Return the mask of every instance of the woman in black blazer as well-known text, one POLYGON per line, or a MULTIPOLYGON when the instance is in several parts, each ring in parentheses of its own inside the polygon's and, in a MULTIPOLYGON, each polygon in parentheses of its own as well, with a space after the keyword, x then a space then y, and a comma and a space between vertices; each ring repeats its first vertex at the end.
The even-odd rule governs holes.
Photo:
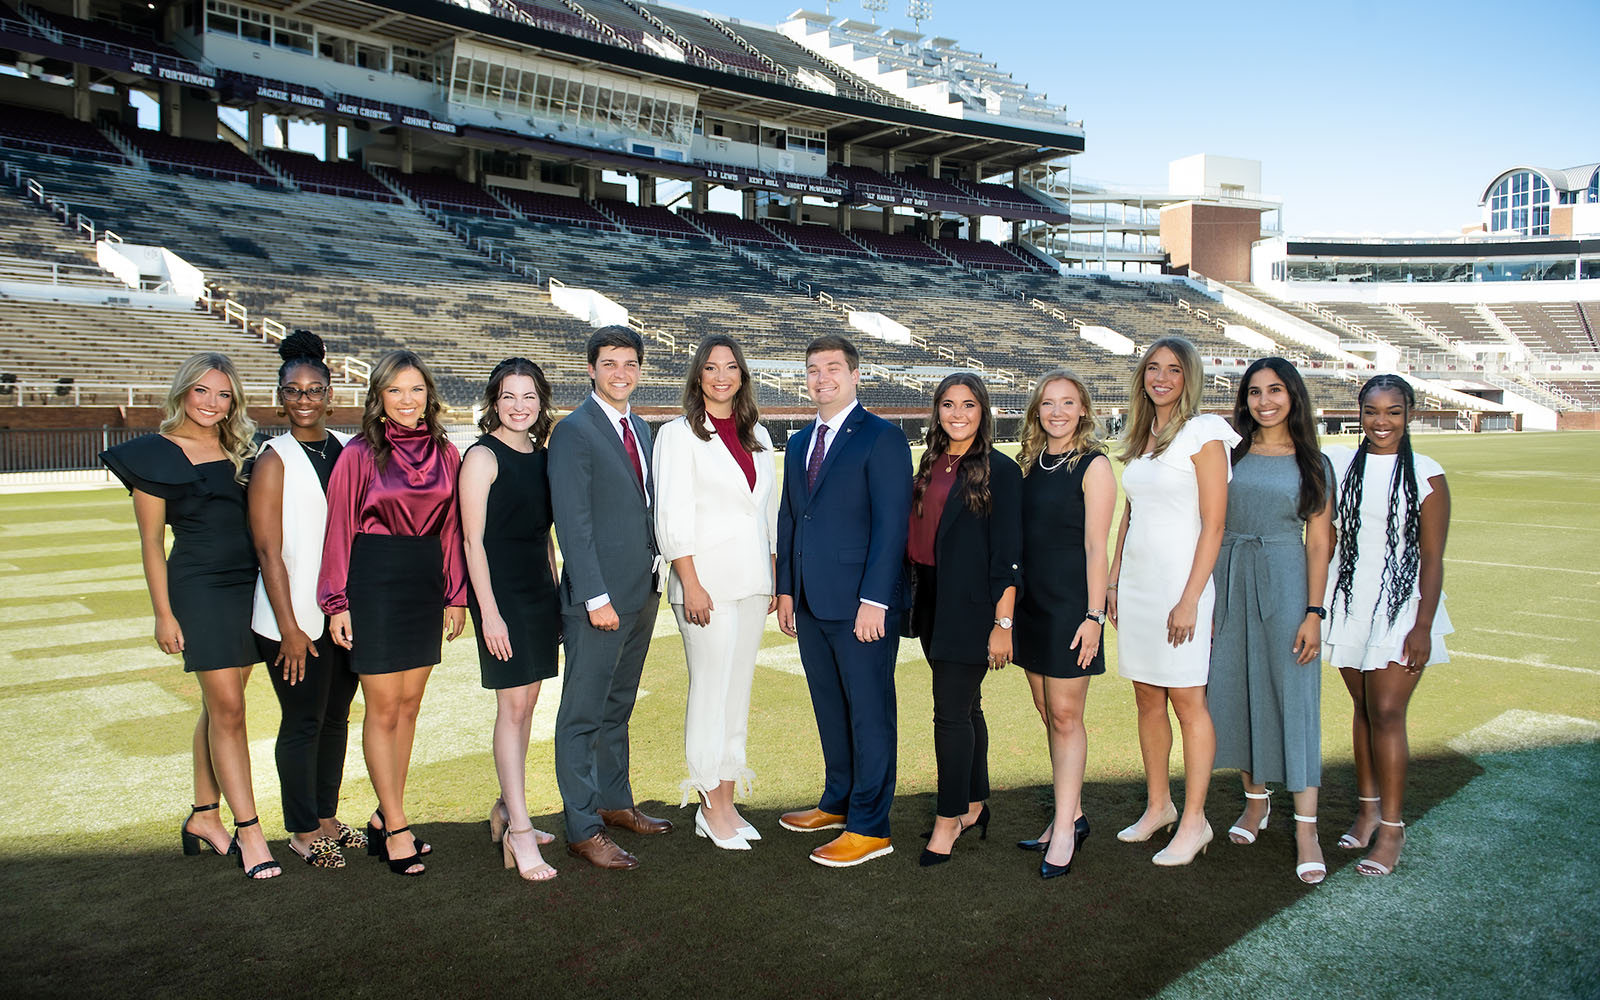
POLYGON ((936 819, 919 863, 924 867, 948 861, 956 838, 975 825, 985 839, 991 814, 988 805, 987 731, 981 707, 980 687, 987 670, 1002 668, 1012 657, 1011 618, 1018 591, 1021 544, 1021 472, 1013 460, 993 449, 993 423, 987 390, 976 374, 958 372, 945 378, 936 391, 913 496, 907 552, 916 587, 911 620, 931 669, 938 785, 936 819))

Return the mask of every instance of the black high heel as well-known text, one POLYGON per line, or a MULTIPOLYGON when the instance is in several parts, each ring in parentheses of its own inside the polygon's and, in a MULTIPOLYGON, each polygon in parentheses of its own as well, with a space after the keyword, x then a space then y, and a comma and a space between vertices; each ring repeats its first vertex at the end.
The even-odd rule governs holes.
MULTIPOLYGON (((986 840, 989 824, 992 817, 991 811, 989 806, 986 802, 982 808, 979 815, 971 826, 975 826, 980 828, 979 840, 986 840)), ((962 828, 962 834, 967 829, 972 828, 970 826, 962 828)))
MULTIPOLYGON (((1075 851, 1080 848, 1091 831, 1086 816, 1079 816, 1074 822, 1075 851)), ((1021 850, 1042 852, 1048 849, 1050 839, 1030 839, 1017 842, 1016 846, 1021 850)))
MULTIPOLYGON (((419 849, 411 855, 403 858, 395 858, 390 855, 385 843, 381 856, 393 873, 410 877, 416 877, 425 874, 426 870, 425 866, 416 871, 409 870, 414 866, 419 866, 421 857, 420 844, 417 845, 419 849)), ((409 827, 403 827, 395 830, 384 830, 385 839, 409 831, 409 827)))
MULTIPOLYGON (((259 817, 254 817, 248 820, 237 822, 228 853, 237 856, 239 866, 242 870, 245 866, 241 847, 238 840, 238 831, 243 828, 259 824, 259 817)), ((243 872, 246 878, 252 880, 264 880, 257 878, 260 874, 269 870, 276 869, 278 875, 282 873, 281 865, 275 860, 270 859, 251 867, 243 872)))
MULTIPOLYGON (((961 824, 960 829, 955 839, 959 841, 966 831, 975 827, 980 828, 980 840, 986 840, 988 827, 992 815, 989 806, 985 803, 978 817, 970 824, 961 824)), ((919 857, 919 866, 927 867, 950 861, 951 853, 940 854, 924 847, 919 857)), ((931 837, 931 830, 927 836, 931 837)))
POLYGON ((1047 861, 1048 841, 1042 851, 1040 870, 1041 879, 1049 879, 1059 877, 1070 873, 1072 864, 1089 833, 1089 826, 1086 816, 1081 816, 1074 822, 1074 853, 1065 865, 1055 865, 1047 861))
MULTIPOLYGON (((368 856, 385 857, 385 852, 380 849, 383 840, 386 835, 384 829, 376 826, 369 821, 366 827, 368 856)), ((418 849, 417 857, 426 857, 433 852, 433 846, 414 836, 418 849)), ((380 809, 375 808, 374 813, 380 822, 387 823, 380 809)))
POLYGON ((947 862, 952 858, 950 853, 941 854, 934 852, 927 848, 923 848, 919 857, 919 867, 928 867, 947 862))
POLYGON ((1043 879, 1050 879, 1068 874, 1070 873, 1072 865, 1070 858, 1066 865, 1056 866, 1041 858, 1040 874, 1043 879))
POLYGON ((187 823, 199 812, 216 810, 220 809, 220 803, 214 803, 207 805, 199 805, 193 806, 190 813, 180 826, 180 837, 184 856, 197 856, 203 853, 201 847, 202 843, 211 848, 212 852, 220 856, 226 856, 228 851, 219 849, 208 839, 187 830, 187 823))

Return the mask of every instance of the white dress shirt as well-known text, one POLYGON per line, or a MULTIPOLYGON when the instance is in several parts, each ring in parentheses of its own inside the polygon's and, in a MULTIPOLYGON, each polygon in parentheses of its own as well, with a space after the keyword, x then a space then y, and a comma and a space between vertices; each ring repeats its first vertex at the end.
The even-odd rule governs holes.
MULTIPOLYGON (((612 430, 626 449, 626 440, 623 434, 622 421, 631 418, 631 404, 619 412, 609 401, 596 391, 591 391, 591 398, 598 403, 607 415, 612 430)), ((648 482, 650 469, 649 460, 645 450, 635 434, 635 450, 638 455, 643 482, 648 482)), ((586 611, 594 611, 610 603, 609 591, 585 601, 586 611)), ((649 489, 643 489, 647 510, 652 505, 649 489)))

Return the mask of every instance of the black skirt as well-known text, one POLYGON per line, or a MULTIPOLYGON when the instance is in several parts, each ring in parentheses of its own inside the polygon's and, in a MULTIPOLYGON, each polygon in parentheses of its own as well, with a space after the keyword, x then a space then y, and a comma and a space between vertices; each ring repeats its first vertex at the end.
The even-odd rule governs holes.
POLYGON ((395 536, 359 533, 353 543, 347 589, 352 638, 350 669, 358 674, 389 673, 438 664, 442 655, 443 613, 445 605, 442 548, 438 536, 395 536))

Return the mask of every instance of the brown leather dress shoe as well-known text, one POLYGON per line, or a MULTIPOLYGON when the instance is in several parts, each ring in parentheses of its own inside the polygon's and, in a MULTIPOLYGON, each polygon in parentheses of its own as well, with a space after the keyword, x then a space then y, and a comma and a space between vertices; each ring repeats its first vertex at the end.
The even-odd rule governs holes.
POLYGON ((614 842, 603 830, 588 839, 567 844, 567 853, 573 857, 580 858, 600 869, 627 870, 639 867, 639 860, 614 842))
POLYGON ((890 838, 868 837, 846 831, 834 840, 813 850, 810 855, 811 860, 828 867, 850 867, 893 852, 890 838))
POLYGON ((634 833, 642 835, 665 834, 672 831, 674 825, 668 820, 651 817, 645 814, 634 805, 626 809, 616 810, 599 809, 599 816, 606 825, 629 830, 634 833))
POLYGON ((796 832, 812 832, 844 828, 847 816, 828 813, 818 808, 812 808, 788 812, 781 815, 779 823, 785 829, 796 832))

